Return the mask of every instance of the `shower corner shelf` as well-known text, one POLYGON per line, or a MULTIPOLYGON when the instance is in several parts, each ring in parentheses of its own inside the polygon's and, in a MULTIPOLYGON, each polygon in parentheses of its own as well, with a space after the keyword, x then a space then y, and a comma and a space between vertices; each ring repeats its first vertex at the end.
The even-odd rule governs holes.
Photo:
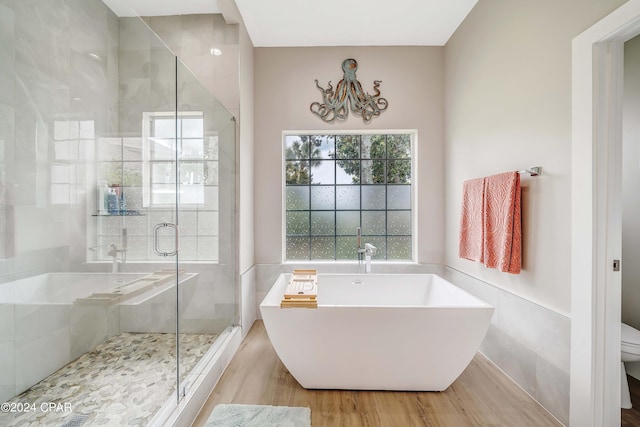
POLYGON ((102 217, 123 216, 145 216, 145 214, 137 211, 121 211, 123 212, 115 213, 98 213, 90 215, 93 217, 102 217))

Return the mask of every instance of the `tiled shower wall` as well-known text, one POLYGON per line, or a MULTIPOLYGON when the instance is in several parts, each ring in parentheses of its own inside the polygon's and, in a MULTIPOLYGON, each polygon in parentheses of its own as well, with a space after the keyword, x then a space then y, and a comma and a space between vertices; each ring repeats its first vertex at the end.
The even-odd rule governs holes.
MULTIPOLYGON (((119 37, 117 17, 99 0, 73 0, 67 1, 45 0, 0 0, 0 283, 48 272, 70 271, 70 266, 84 261, 87 219, 86 190, 89 178, 95 138, 107 135, 118 128, 117 74, 119 37)), ((28 353, 56 335, 45 336, 41 331, 31 331, 28 339, 19 336, 13 322, 26 322, 11 304, 2 304, 0 312, 0 396, 10 396, 16 385, 15 365, 18 355, 28 353)), ((47 318, 51 307, 40 306, 29 311, 28 316, 35 318, 47 318)))
POLYGON ((0 282, 50 271, 67 270, 70 264, 85 258, 84 247, 87 219, 86 210, 87 158, 92 155, 94 138, 108 134, 118 128, 117 77, 112 71, 118 68, 118 19, 100 0, 76 0, 63 2, 51 0, 27 1, 1 0, 0 5, 0 155, 0 243, 0 282))
MULTIPOLYGON (((124 167, 130 169, 130 175, 141 175, 143 157, 141 120, 149 112, 170 114, 177 107, 180 112, 194 112, 202 115, 204 126, 204 157, 196 159, 205 163, 209 171, 203 190, 203 204, 182 204, 179 216, 181 261, 211 261, 226 265, 233 261, 234 252, 223 248, 234 248, 234 236, 232 231, 235 213, 232 202, 235 195, 235 162, 230 162, 235 156, 234 133, 235 123, 231 121, 231 116, 203 85, 182 62, 178 63, 176 76, 175 53, 197 51, 205 54, 191 60, 191 67, 197 71, 210 69, 212 65, 206 30, 230 34, 229 43, 235 42, 237 52, 237 27, 226 26, 218 15, 196 15, 190 19, 186 17, 162 17, 159 27, 163 38, 162 42, 137 18, 119 18, 120 43, 118 76, 119 122, 119 138, 98 139, 100 150, 98 160, 106 165, 124 160, 124 167), (203 30, 203 40, 198 40, 189 25, 194 22, 199 24, 198 29, 203 30), (116 150, 101 150, 112 145, 116 150), (168 50, 164 42, 170 43, 172 51, 168 50)), ((153 227, 160 222, 176 222, 175 213, 171 206, 159 207, 143 206, 142 178, 127 180, 126 174, 122 183, 129 208, 142 212, 144 216, 101 217, 96 221, 97 245, 119 242, 122 226, 128 230, 129 257, 131 261, 164 260, 153 253, 153 227)), ((155 23, 159 18, 147 18, 147 23, 155 23)), ((98 256, 107 260, 106 250, 98 256)), ((200 79, 208 77, 199 72, 196 77, 200 79)))

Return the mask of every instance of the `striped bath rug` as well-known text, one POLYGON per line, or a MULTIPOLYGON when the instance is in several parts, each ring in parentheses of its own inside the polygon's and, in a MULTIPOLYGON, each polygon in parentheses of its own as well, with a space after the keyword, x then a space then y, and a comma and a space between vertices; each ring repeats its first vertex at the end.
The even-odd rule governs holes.
POLYGON ((228 404, 219 404, 214 409, 207 421, 205 427, 311 427, 311 412, 309 407, 294 407, 262 405, 228 404))

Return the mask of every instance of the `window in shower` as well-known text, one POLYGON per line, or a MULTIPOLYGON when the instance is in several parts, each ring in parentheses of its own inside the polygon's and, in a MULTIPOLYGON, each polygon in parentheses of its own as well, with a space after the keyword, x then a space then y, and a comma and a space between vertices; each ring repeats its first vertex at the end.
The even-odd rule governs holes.
POLYGON ((209 205, 217 198, 218 170, 218 139, 216 135, 205 137, 203 113, 199 112, 180 113, 177 122, 172 116, 159 114, 147 114, 148 137, 143 139, 147 144, 145 151, 147 158, 145 164, 149 171, 144 174, 145 181, 143 198, 145 206, 160 207, 175 205, 175 183, 177 178, 180 184, 179 201, 181 208, 186 208, 209 205), (175 152, 177 148, 179 158, 178 176, 176 176, 175 152))
POLYGON ((49 192, 51 205, 60 205, 79 204, 83 194, 84 183, 82 174, 84 173, 83 159, 87 158, 88 151, 92 149, 95 139, 94 120, 66 119, 53 121, 53 146, 48 158, 49 162, 50 180, 49 192))
MULTIPOLYGON (((174 113, 143 113, 143 128, 142 137, 104 138, 99 139, 97 180, 99 188, 115 188, 123 194, 124 206, 119 206, 118 214, 110 214, 105 207, 106 214, 98 216, 98 242, 101 247, 107 247, 114 242, 118 243, 122 227, 127 229, 127 261, 167 261, 153 252, 153 227, 160 222, 178 223, 180 230, 180 261, 205 261, 214 262, 219 260, 218 203, 218 137, 216 133, 206 131, 203 112, 180 112, 176 121, 174 113), (179 218, 176 218, 176 178, 179 184, 178 188, 179 218)), ((110 260, 107 249, 99 252, 98 260, 110 260)), ((103 203, 98 196, 98 205, 103 203)))
POLYGON ((369 243, 378 248, 374 258, 390 260, 412 260, 413 256, 412 163, 415 132, 399 132, 374 134, 284 134, 285 223, 285 260, 357 260, 356 230, 359 226, 362 231, 362 245, 369 243))

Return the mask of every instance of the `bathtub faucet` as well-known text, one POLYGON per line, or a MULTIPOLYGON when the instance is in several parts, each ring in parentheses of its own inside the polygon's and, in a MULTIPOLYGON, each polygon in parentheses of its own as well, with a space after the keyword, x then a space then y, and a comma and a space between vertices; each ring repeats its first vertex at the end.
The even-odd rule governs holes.
POLYGON ((367 243, 366 242, 364 251, 365 257, 365 273, 371 273, 371 260, 373 255, 375 255, 377 248, 369 243, 367 243))
POLYGON ((361 240, 362 242, 361 235, 361 228, 357 226, 356 231, 356 244, 357 250, 358 262, 361 263, 363 259, 364 253, 364 248, 362 247, 361 240))

